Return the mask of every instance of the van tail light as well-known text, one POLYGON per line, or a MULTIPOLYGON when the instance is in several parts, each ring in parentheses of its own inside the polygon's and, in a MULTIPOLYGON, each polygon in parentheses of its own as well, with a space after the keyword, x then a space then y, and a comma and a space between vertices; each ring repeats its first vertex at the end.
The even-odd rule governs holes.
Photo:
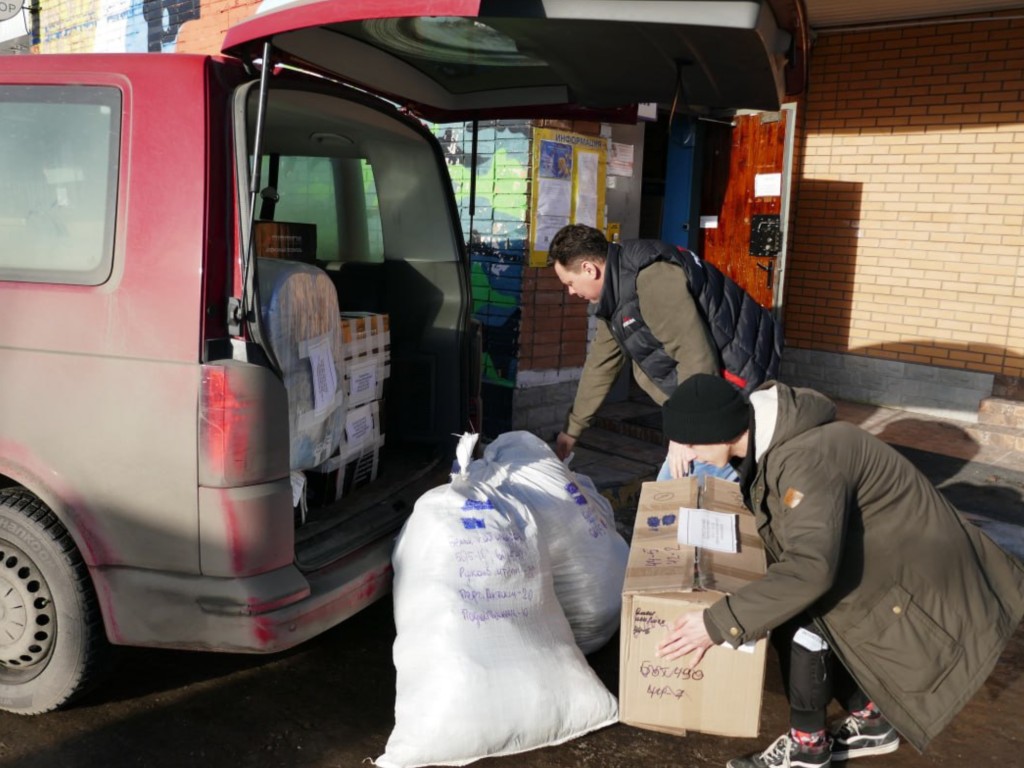
POLYGON ((207 487, 236 487, 280 478, 288 475, 288 433, 286 395, 283 386, 267 368, 236 361, 226 361, 222 363, 202 365, 199 411, 199 485, 207 487))

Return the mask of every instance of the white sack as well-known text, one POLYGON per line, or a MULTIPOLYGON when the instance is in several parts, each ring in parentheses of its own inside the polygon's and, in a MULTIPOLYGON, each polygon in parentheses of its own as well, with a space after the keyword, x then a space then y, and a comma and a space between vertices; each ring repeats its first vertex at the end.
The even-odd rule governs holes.
POLYGON ((263 323, 270 346, 280 366, 287 391, 290 441, 290 470, 311 469, 323 463, 338 449, 343 437, 345 413, 341 325, 336 290, 328 275, 317 267, 296 262, 273 259, 257 259, 257 267, 263 323))
POLYGON ((475 461, 449 484, 423 494, 399 536, 394 554, 394 609, 397 634, 393 652, 397 675, 396 722, 384 754, 375 763, 382 768, 407 768, 430 765, 461 766, 487 756, 508 755, 564 742, 617 721, 617 704, 581 654, 555 596, 545 556, 538 547, 536 525, 528 508, 494 489, 490 481, 502 471, 485 461, 475 461))
POLYGON ((622 589, 630 547, 617 531, 610 502, 598 493, 590 479, 567 468, 544 441, 528 431, 503 433, 485 449, 484 458, 506 469, 497 489, 525 504, 536 519, 541 544, 548 554, 556 594, 572 629, 577 643, 584 653, 592 653, 607 643, 619 628, 622 589))

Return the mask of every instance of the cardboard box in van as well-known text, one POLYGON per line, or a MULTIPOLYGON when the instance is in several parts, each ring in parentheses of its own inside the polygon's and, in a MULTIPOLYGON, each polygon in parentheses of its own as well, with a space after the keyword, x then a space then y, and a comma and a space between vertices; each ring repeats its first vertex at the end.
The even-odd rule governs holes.
POLYGON ((644 483, 641 492, 623 590, 620 648, 620 722, 647 729, 681 735, 691 731, 737 737, 758 736, 767 644, 765 638, 740 649, 712 647, 694 669, 689 656, 669 662, 656 656, 657 647, 675 621, 686 612, 702 610, 766 572, 766 556, 751 513, 744 507, 737 484, 710 478, 702 486, 697 479, 687 478, 674 481, 644 483), (735 540, 737 552, 713 551, 680 543, 679 527, 689 519, 684 510, 705 510, 730 516, 698 520, 693 523, 707 533, 709 527, 720 526, 728 539, 735 540))

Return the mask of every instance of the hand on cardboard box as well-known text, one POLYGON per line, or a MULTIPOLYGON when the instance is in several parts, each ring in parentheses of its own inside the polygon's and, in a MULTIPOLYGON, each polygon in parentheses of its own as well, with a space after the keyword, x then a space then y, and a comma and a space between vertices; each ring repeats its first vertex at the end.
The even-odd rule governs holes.
POLYGON ((707 631, 704 622, 703 611, 691 611, 684 614, 673 624, 668 636, 657 647, 657 657, 672 660, 694 653, 690 666, 692 668, 697 666, 707 651, 714 643, 707 631))

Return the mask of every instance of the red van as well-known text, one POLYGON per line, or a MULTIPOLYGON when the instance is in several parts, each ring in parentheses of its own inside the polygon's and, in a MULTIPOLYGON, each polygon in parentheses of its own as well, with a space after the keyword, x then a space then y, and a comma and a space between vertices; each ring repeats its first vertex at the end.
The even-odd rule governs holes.
POLYGON ((392 540, 422 491, 447 479, 456 434, 470 429, 478 387, 466 248, 440 146, 421 121, 531 115, 583 115, 626 120, 634 103, 655 101, 710 113, 741 107, 776 109, 803 51, 798 2, 650 0, 506 2, 441 0, 295 1, 258 15, 227 33, 223 57, 165 54, 7 56, 0 71, 0 708, 28 715, 69 703, 100 675, 113 645, 243 652, 277 652, 318 634, 388 593, 392 540))

